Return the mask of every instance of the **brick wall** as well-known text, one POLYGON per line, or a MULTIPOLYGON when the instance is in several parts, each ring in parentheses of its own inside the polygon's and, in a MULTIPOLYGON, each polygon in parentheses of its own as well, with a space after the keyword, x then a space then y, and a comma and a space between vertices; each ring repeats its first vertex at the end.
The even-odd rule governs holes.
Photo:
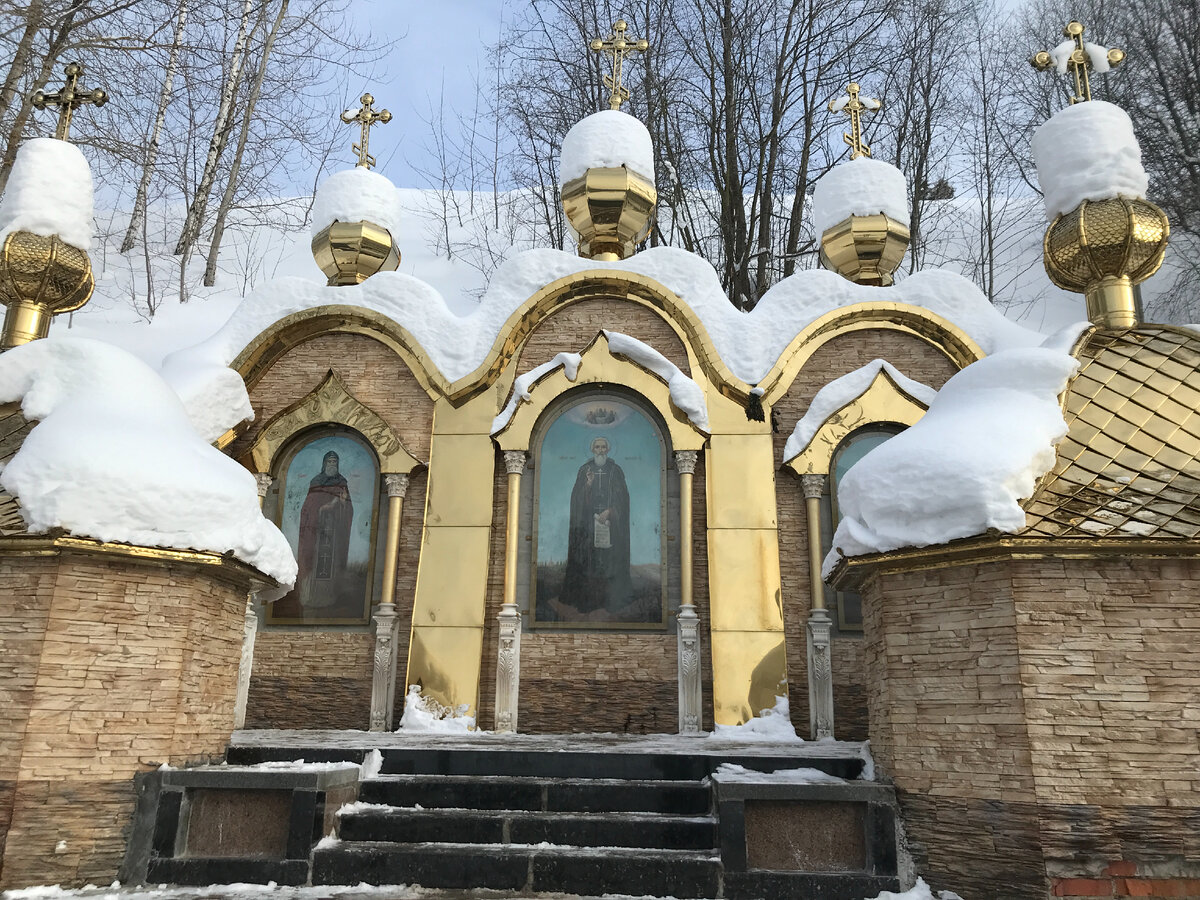
MULTIPOLYGON (((9 665, 0 670, 0 688, 7 724, 24 717, 0 879, 3 888, 45 883, 103 883, 114 878, 123 855, 134 798, 132 776, 163 763, 177 765, 216 759, 222 754, 231 734, 247 584, 242 576, 182 564, 156 565, 70 552, 46 560, 0 557, 0 585, 26 589, 13 580, 36 577, 32 604, 7 607, 1 625, 5 650, 23 642, 27 650, 3 657, 9 665)), ((14 743, 4 742, 4 766, 13 772, 14 743)))
MULTIPOLYGON (((938 389, 958 368, 925 341, 903 332, 881 329, 854 332, 836 337, 815 351, 785 394, 773 407, 778 426, 774 441, 776 464, 782 465, 784 446, 796 423, 807 410, 817 392, 828 383, 878 358, 885 359, 909 377, 938 389)), ((800 735, 809 736, 806 646, 806 624, 810 609, 807 515, 800 479, 790 470, 778 472, 776 482, 785 627, 792 720, 800 735)), ((863 673, 862 640, 856 633, 834 638, 832 652, 836 737, 848 740, 864 740, 867 736, 867 704, 863 673)))
POLYGON ((883 574, 865 585, 871 739, 879 770, 895 781, 916 865, 935 884, 974 898, 1044 898, 1048 896, 1193 896, 1200 877, 1200 808, 1195 787, 1200 764, 1195 697, 1200 686, 1200 564, 1189 560, 1013 560, 919 572, 883 574))

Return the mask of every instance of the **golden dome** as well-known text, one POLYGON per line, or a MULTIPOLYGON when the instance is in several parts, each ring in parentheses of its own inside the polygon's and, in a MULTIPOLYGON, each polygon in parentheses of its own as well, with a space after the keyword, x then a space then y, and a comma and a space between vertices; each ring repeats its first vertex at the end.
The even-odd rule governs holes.
POLYGON ((328 279, 328 286, 342 286, 359 284, 380 271, 396 271, 402 258, 392 234, 385 228, 368 221, 348 222, 336 221, 312 237, 311 248, 315 260, 328 279))
POLYGON ((89 256, 86 251, 65 242, 58 235, 44 236, 25 231, 15 231, 7 236, 0 251, 0 300, 7 308, 0 348, 5 349, 47 336, 53 316, 77 310, 87 303, 93 292, 95 283, 89 256))
POLYGON ((1082 366, 1062 396, 1068 435, 1057 445, 1055 465, 1040 481, 1032 497, 1024 502, 1028 522, 1021 535, 1032 537, 1190 540, 1200 535, 1200 336, 1181 327, 1146 325, 1120 331, 1092 329, 1078 342, 1075 354, 1082 366))

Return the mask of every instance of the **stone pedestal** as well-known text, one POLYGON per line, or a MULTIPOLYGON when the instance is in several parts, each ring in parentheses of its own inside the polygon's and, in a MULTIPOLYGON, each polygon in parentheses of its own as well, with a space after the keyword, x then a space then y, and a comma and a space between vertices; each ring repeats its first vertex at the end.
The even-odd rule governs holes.
POLYGON ((831 652, 831 632, 832 622, 825 608, 816 608, 811 611, 806 627, 807 637, 807 660, 810 716, 810 732, 813 739, 832 738, 834 731, 834 709, 831 652))
POLYGON ((681 607, 677 618, 679 674, 679 733, 697 733, 701 731, 702 709, 701 658, 699 629, 700 621, 693 605, 681 607))
POLYGON ((372 668, 372 688, 369 727, 369 731, 380 731, 391 730, 394 705, 397 661, 396 649, 398 634, 397 611, 393 603, 381 604, 374 618, 375 630, 375 645, 372 668))

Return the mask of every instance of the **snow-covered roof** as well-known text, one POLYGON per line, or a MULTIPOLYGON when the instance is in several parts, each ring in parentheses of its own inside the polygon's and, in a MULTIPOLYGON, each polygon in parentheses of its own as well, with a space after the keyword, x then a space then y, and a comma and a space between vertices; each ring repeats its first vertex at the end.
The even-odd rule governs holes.
POLYGON ((812 209, 814 231, 818 235, 852 215, 865 216, 883 213, 907 226, 910 218, 908 202, 907 182, 903 173, 896 167, 888 163, 864 156, 845 162, 834 167, 816 183, 813 194, 812 209))
POLYGON ((559 177, 561 185, 583 176, 587 169, 604 167, 615 168, 623 166, 645 177, 653 184, 655 180, 654 160, 651 136, 645 126, 635 117, 617 110, 605 110, 584 118, 569 130, 562 143, 559 177))
POLYGON ((60 527, 77 536, 139 545, 231 553, 287 586, 294 582, 297 565, 283 534, 260 512, 256 481, 250 473, 196 434, 178 397, 150 367, 124 351, 99 341, 75 338, 45 338, 0 354, 0 403, 20 401, 25 418, 39 421, 0 475, 0 487, 18 499, 28 530, 37 533, 60 527))
POLYGON ((735 377, 754 385, 769 372, 793 338, 809 324, 832 310, 863 302, 885 301, 922 307, 956 324, 987 353, 1012 346, 1036 346, 1043 336, 1006 319, 970 281, 956 274, 937 270, 920 272, 889 288, 857 285, 827 270, 804 270, 776 284, 750 313, 739 311, 729 303, 713 267, 700 257, 676 248, 662 247, 645 250, 622 262, 598 262, 548 248, 516 254, 499 268, 481 302, 464 314, 456 313, 436 290, 418 279, 399 273, 380 272, 360 285, 332 288, 297 278, 280 279, 250 293, 223 326, 205 342, 167 356, 162 373, 181 396, 202 433, 214 438, 252 414, 241 379, 227 367, 253 339, 287 316, 323 305, 347 305, 375 311, 406 327, 448 382, 468 376, 484 362, 509 317, 540 289, 560 279, 588 270, 635 273, 653 279, 686 303, 703 324, 718 354, 735 377))
POLYGON ((400 223, 402 212, 400 194, 391 181, 381 174, 362 167, 336 172, 319 185, 315 196, 312 214, 312 233, 316 234, 335 222, 352 222, 367 221, 386 229, 395 237, 400 234, 400 223))
POLYGON ((58 235, 64 242, 86 251, 91 249, 93 230, 93 184, 89 166, 79 149, 66 141, 48 138, 34 138, 22 145, 18 151, 0 206, 0 246, 11 231, 26 231, 43 236, 58 235))

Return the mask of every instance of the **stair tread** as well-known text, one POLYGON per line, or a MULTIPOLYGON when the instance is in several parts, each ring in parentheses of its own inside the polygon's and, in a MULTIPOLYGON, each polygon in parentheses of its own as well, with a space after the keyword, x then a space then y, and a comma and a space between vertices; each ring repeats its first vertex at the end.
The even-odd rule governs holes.
POLYGON ((717 824, 717 817, 711 814, 703 815, 664 813, 649 811, 584 811, 564 810, 558 811, 511 809, 482 809, 470 807, 409 807, 386 804, 365 803, 360 801, 338 810, 338 815, 344 817, 402 812, 409 816, 427 814, 433 816, 462 815, 484 818, 511 818, 596 821, 650 822, 667 821, 674 823, 717 824))
POLYGON ((524 784, 586 785, 590 786, 621 785, 647 786, 652 788, 665 787, 671 788, 690 787, 697 789, 707 789, 707 780, 667 779, 643 779, 566 777, 527 775, 510 775, 494 774, 478 775, 456 774, 452 775, 434 774, 393 774, 381 773, 363 781, 364 785, 371 782, 394 783, 432 782, 454 784, 468 784, 482 782, 498 782, 524 784))
POLYGON ((719 850, 680 850, 664 848, 640 848, 616 846, 582 846, 541 843, 537 844, 433 842, 404 843, 380 841, 340 841, 335 844, 317 848, 316 853, 381 851, 405 854, 460 854, 464 852, 507 852, 530 853, 565 856, 595 856, 602 853, 607 858, 663 859, 673 861, 709 862, 720 863, 719 850))

